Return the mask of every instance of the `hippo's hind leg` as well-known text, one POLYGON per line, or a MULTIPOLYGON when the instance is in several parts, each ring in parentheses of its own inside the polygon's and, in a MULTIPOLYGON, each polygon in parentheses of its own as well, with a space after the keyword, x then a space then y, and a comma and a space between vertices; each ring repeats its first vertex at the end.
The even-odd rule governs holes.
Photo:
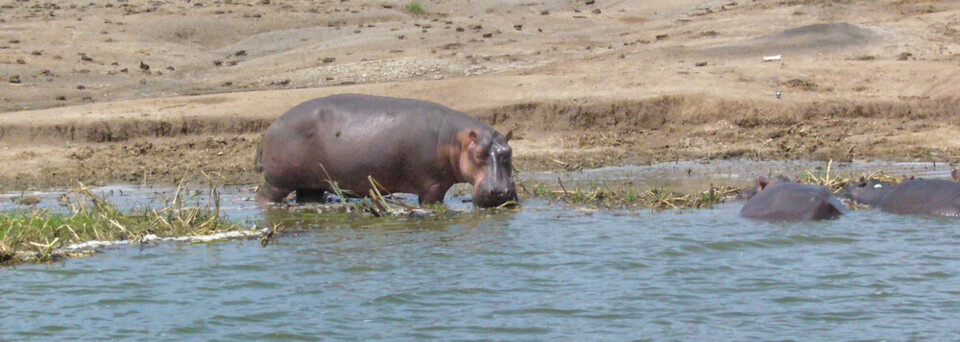
POLYGON ((282 189, 274 186, 267 183, 263 183, 259 188, 256 194, 255 198, 257 205, 267 205, 271 203, 278 203, 282 202, 285 197, 294 190, 288 189, 282 189))
POLYGON ((296 189, 296 201, 298 204, 314 202, 322 202, 324 193, 324 190, 320 189, 296 189))

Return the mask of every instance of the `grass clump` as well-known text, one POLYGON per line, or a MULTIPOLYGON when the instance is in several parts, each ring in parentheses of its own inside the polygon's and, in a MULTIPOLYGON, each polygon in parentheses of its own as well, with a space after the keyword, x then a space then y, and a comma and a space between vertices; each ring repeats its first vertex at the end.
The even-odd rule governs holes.
POLYGON ((58 253, 57 249, 72 244, 92 241, 137 240, 149 234, 160 237, 193 236, 247 229, 224 220, 219 213, 219 194, 215 186, 210 187, 210 203, 189 205, 190 196, 184 196, 181 184, 172 198, 162 208, 154 209, 145 208, 123 212, 82 185, 69 201, 70 210, 65 212, 54 212, 42 209, 22 210, 0 213, 0 263, 7 264, 32 261, 45 262, 55 261, 70 254, 58 253))
POLYGON ((846 185, 852 182, 858 182, 862 179, 876 179, 893 184, 899 183, 903 179, 898 179, 890 175, 885 174, 882 170, 878 170, 857 175, 852 174, 842 175, 832 171, 833 160, 829 160, 825 167, 818 167, 813 170, 809 170, 802 172, 796 181, 802 183, 820 185, 830 188, 832 192, 836 193, 841 192, 845 189, 846 185))
POLYGON ((562 181, 558 179, 558 189, 544 184, 534 184, 528 192, 537 197, 546 198, 573 204, 589 204, 607 208, 640 207, 660 209, 701 208, 725 202, 732 195, 739 190, 732 187, 718 187, 712 186, 706 190, 693 193, 684 193, 663 188, 658 188, 639 190, 624 186, 613 188, 602 185, 595 185, 583 190, 578 188, 567 190, 562 181))
POLYGON ((423 7, 422 6, 419 2, 415 1, 411 1, 405 5, 405 9, 411 13, 415 15, 421 15, 424 11, 423 7))

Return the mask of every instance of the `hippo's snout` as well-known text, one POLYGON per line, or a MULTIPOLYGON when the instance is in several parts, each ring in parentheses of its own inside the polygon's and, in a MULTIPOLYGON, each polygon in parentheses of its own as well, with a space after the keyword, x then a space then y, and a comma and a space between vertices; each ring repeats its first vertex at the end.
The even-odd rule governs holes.
POLYGON ((497 207, 502 205, 511 201, 517 201, 517 194, 513 182, 509 182, 509 185, 493 187, 487 190, 483 189, 485 187, 478 187, 477 191, 474 193, 473 200, 475 206, 483 208, 497 207))

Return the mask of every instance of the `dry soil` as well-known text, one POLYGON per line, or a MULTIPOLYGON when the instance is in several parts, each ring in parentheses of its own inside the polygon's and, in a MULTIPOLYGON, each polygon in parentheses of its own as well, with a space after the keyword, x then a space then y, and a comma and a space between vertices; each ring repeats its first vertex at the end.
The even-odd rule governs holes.
POLYGON ((168 182, 205 173, 218 174, 228 183, 257 183, 252 157, 261 131, 286 109, 312 97, 351 92, 416 98, 438 102, 478 117, 502 131, 514 130, 515 165, 521 170, 577 169, 605 165, 639 164, 678 160, 752 159, 921 160, 956 163, 960 160, 960 1, 673 0, 629 1, 596 0, 556 1, 470 0, 400 1, 158 0, 0 0, 0 190, 118 182, 168 182))

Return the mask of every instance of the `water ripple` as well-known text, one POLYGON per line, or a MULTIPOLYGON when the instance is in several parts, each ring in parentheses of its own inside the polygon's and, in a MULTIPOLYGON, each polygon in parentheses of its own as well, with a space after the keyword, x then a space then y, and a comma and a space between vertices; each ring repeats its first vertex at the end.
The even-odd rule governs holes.
MULTIPOLYGON (((49 340, 53 339, 296 340, 627 340, 650 338, 654 340, 951 340, 960 334, 960 292, 955 284, 960 268, 960 240, 955 223, 864 211, 852 212, 841 219, 823 222, 765 223, 737 218, 738 204, 725 204, 709 210, 582 213, 534 202, 517 212, 472 215, 446 220, 357 221, 319 217, 289 217, 283 222, 302 222, 302 226, 278 237, 267 249, 250 242, 227 242, 198 245, 167 243, 145 248, 123 247, 54 265, 29 265, 1 269, 0 339, 49 340)), ((285 220, 276 213, 261 220, 285 220)))

